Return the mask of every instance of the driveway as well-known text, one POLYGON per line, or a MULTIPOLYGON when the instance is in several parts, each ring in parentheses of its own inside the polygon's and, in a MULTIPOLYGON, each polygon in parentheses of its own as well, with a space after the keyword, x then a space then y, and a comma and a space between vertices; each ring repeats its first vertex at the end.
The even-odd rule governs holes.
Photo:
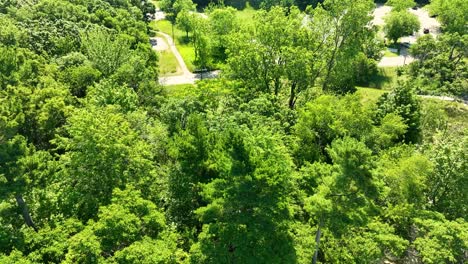
MULTIPOLYGON (((427 10, 423 8, 417 8, 416 10, 408 9, 409 11, 417 16, 421 24, 420 30, 411 36, 403 37, 399 40, 402 42, 406 42, 410 44, 414 44, 418 38, 424 34, 423 30, 426 28, 429 29, 430 33, 435 37, 440 34, 440 24, 435 18, 431 18, 427 10)), ((415 59, 409 55, 407 48, 402 48, 400 51, 400 56, 396 57, 383 57, 377 66, 384 67, 393 67, 402 66, 411 63, 415 59)), ((381 4, 377 4, 377 5, 373 12, 374 18, 372 21, 372 24, 380 26, 385 26, 384 18, 392 9, 392 7, 381 4)))

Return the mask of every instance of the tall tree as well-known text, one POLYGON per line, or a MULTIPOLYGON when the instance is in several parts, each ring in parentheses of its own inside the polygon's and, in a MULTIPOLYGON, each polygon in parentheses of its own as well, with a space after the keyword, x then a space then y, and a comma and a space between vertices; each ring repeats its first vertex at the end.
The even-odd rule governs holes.
POLYGON ((467 34, 468 28, 467 30, 466 22, 468 19, 468 2, 461 0, 449 0, 451 1, 443 0, 433 0, 429 6, 432 13, 438 15, 438 19, 442 22, 443 27, 447 32, 456 33, 463 35, 467 34))
POLYGON ((190 263, 289 263, 294 262, 294 250, 288 230, 291 217, 288 205, 289 182, 288 177, 291 172, 291 161, 277 137, 265 134, 265 132, 235 131, 226 132, 225 145, 225 152, 220 154, 217 165, 221 170, 220 177, 204 186, 203 197, 208 200, 208 205, 197 210, 200 219, 204 224, 203 229, 198 238, 198 242, 191 247, 190 263))
POLYGON ((400 37, 411 35, 415 32, 419 30, 420 26, 419 20, 417 16, 407 11, 401 11, 397 12, 391 12, 384 18, 385 22, 384 30, 387 37, 395 43, 396 43, 400 37))

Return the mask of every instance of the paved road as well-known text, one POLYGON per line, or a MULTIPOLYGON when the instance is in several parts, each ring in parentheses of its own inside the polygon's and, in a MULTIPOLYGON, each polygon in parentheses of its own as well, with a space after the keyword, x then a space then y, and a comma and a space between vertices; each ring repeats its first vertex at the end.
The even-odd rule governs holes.
POLYGON ((405 47, 401 47, 400 51, 400 55, 396 57, 384 57, 379 61, 378 66, 381 67, 391 67, 402 66, 410 63, 414 61, 413 57, 409 55, 408 49, 405 47))

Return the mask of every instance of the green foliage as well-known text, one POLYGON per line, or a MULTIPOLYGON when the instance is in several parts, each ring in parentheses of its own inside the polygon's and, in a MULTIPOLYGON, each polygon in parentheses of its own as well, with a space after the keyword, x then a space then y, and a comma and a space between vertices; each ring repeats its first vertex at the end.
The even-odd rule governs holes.
POLYGON ((420 24, 418 17, 410 12, 405 10, 406 11, 391 12, 384 18, 385 22, 384 31, 388 39, 389 39, 396 43, 400 37, 411 35, 415 32, 419 30, 420 24))
POLYGON ((427 149, 428 156, 434 164, 434 172, 428 178, 428 196, 434 209, 444 214, 449 219, 455 219, 459 217, 466 218, 468 208, 466 205, 468 200, 468 196, 464 190, 464 186, 468 183, 468 178, 465 172, 468 165, 466 155, 466 151, 468 148, 468 137, 464 134, 460 135, 454 134, 450 135, 440 132, 434 136, 434 141, 428 144, 427 149))
POLYGON ((440 95, 444 94, 462 97, 468 95, 467 82, 467 67, 466 59, 468 48, 468 35, 460 35, 456 33, 454 34, 445 34, 441 36, 436 40, 431 36, 426 36, 419 38, 417 42, 410 50, 411 54, 419 60, 410 65, 409 74, 413 83, 421 93, 440 95))
MULTIPOLYGON (((374 2, 369 0, 281 1, 252 1, 252 6, 266 9, 239 12, 220 3, 205 10, 207 17, 194 12, 194 5, 190 0, 158 1, 170 19, 157 22, 158 29, 170 33, 175 22, 176 44, 191 68, 221 68, 223 72, 219 78, 176 87, 163 87, 158 84, 159 60, 166 59, 150 48, 147 23, 155 8, 149 1, 129 0, 0 1, 0 263, 386 263, 466 263, 467 233, 466 123, 468 110, 464 104, 417 97, 415 92, 464 96, 466 88, 466 35, 460 27, 463 16, 451 3, 464 7, 459 1, 432 3, 448 8, 437 11, 445 30, 437 39, 424 35, 410 50, 417 61, 400 70, 375 68, 383 50, 377 27, 369 26, 374 2), (352 94, 356 84, 382 86, 393 81, 397 71, 401 78, 392 91, 359 88, 358 94, 352 94), (302 8, 311 3, 305 14, 292 5, 294 1, 302 8)), ((404 5, 410 1, 388 1, 394 5, 404 5)), ((245 1, 224 1, 244 7, 245 1)))
POLYGON ((415 0, 388 0, 386 3, 386 5, 388 5, 392 7, 392 12, 396 11, 397 12, 404 11, 415 6, 417 4, 413 1, 415 0))
POLYGON ((304 161, 311 162, 323 160, 327 159, 325 151, 326 146, 332 143, 334 139, 346 136, 354 137, 360 139, 371 132, 372 128, 372 124, 369 118, 369 112, 362 107, 357 96, 348 95, 340 99, 333 96, 322 96, 309 103, 300 111, 298 121, 295 127, 295 133, 299 140, 297 152, 297 156, 301 165, 304 161))
POLYGON ((151 154, 147 145, 140 139, 123 114, 119 113, 115 107, 109 106, 103 108, 92 108, 85 110, 76 110, 68 119, 68 124, 65 128, 68 136, 56 138, 55 145, 67 152, 59 158, 63 167, 61 172, 64 186, 62 194, 62 210, 83 220, 87 220, 96 216, 99 205, 109 203, 112 196, 112 190, 118 187, 122 188, 125 184, 130 182, 137 183, 142 179, 150 178, 155 175, 154 166, 151 162, 151 154), (93 156, 97 157, 94 159, 88 159, 93 156), (112 134, 107 132, 113 130, 112 134))
POLYGON ((199 236, 200 241, 192 246, 190 262, 195 263, 210 263, 239 261, 243 263, 280 263, 294 261, 294 251, 287 228, 290 215, 287 205, 287 195, 289 187, 287 178, 290 172, 291 162, 281 145, 274 146, 278 139, 272 136, 257 134, 252 134, 247 131, 229 131, 225 147, 226 151, 218 160, 221 171, 220 178, 204 186, 203 195, 209 202, 208 206, 197 209, 197 213, 204 224, 202 232, 199 236))
POLYGON ((83 44, 84 50, 88 58, 93 64, 105 77, 116 71, 125 61, 127 61, 130 55, 129 42, 122 38, 113 39, 113 36, 109 33, 101 29, 96 29, 82 34, 83 44))
POLYGON ((378 108, 377 118, 382 118, 389 113, 393 113, 397 114, 403 118, 403 120, 407 127, 406 133, 405 133, 403 138, 405 142, 409 143, 410 142, 417 143, 420 139, 421 134, 420 127, 420 102, 413 90, 408 84, 403 83, 399 83, 392 92, 382 95, 377 102, 378 108))
POLYGON ((441 0, 433 0, 430 5, 430 9, 431 13, 438 15, 438 19, 441 21, 444 28, 447 32, 454 33, 458 33, 461 35, 466 35, 467 33, 466 21, 468 20, 468 2, 461 0, 453 0, 449 1, 441 0))
POLYGON ((414 243, 417 250, 421 253, 422 259, 425 263, 464 263, 467 259, 466 254, 466 250, 468 238, 468 225, 463 220, 455 221, 447 221, 443 219, 438 220, 430 219, 416 219, 415 222, 419 229, 418 237, 414 243))

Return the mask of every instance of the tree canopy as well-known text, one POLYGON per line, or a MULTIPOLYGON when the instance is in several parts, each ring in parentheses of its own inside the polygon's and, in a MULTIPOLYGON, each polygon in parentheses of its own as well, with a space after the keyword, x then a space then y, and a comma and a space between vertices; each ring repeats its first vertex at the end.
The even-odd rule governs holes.
MULTIPOLYGON (((154 6, 151 1, 103 0, 1 1, 0 5, 0 263, 334 263, 468 263, 468 158, 468 109, 466 104, 448 101, 467 96, 467 52, 466 17, 454 7, 465 8, 464 2, 432 1, 444 28, 439 37, 421 36, 409 50, 415 61, 396 70, 390 86, 380 89, 364 88, 386 70, 376 66, 383 54, 382 28, 371 26, 373 0, 277 1, 251 1, 253 8, 241 13, 228 5, 245 5, 244 1, 226 1, 210 5, 202 15, 196 12, 195 5, 205 6, 206 1, 166 0, 158 2, 178 36, 176 48, 192 55, 196 69, 222 69, 218 78, 197 80, 195 84, 162 86, 158 70, 170 58, 149 44, 154 6), (430 98, 421 94, 452 96, 430 98)), ((383 29, 393 41, 418 29, 413 17, 406 11, 411 1, 388 1, 397 9, 390 14, 383 29)))

